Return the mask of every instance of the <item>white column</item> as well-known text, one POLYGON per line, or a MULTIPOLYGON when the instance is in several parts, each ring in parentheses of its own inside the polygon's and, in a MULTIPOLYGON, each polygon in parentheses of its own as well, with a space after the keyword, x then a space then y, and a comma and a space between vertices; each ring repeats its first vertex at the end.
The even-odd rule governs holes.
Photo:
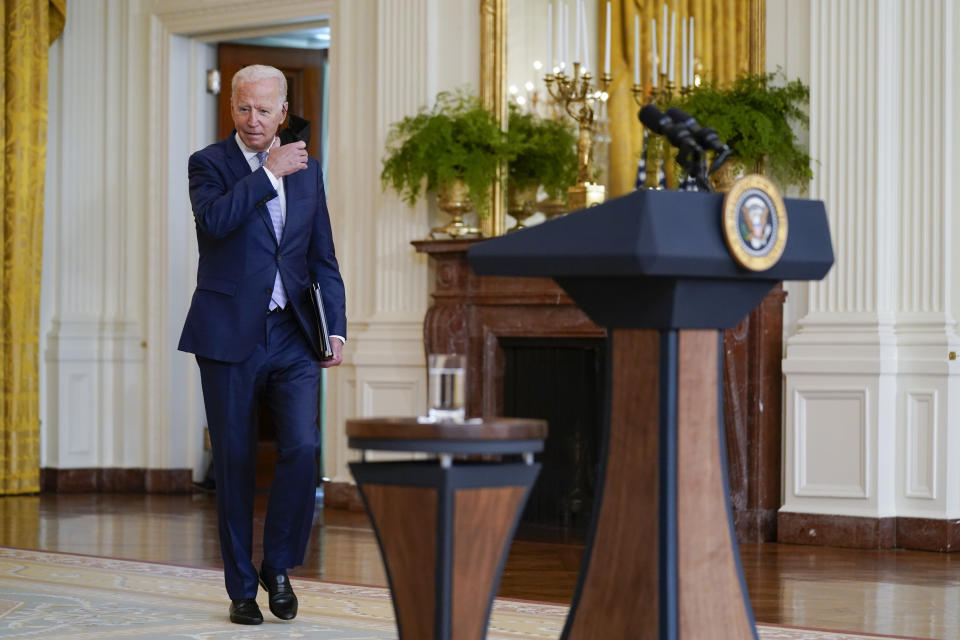
POLYGON ((351 257, 346 269, 350 331, 345 365, 330 373, 329 393, 337 410, 328 413, 326 471, 335 481, 352 482, 345 464, 357 454, 347 450, 342 425, 351 416, 422 415, 426 399, 422 323, 430 300, 431 274, 427 257, 416 253, 409 242, 425 238, 434 221, 432 194, 411 208, 395 192, 382 190, 379 178, 390 124, 433 104, 437 92, 475 84, 479 74, 478 49, 479 14, 476 0, 371 0, 341 4, 337 23, 332 25, 334 73, 353 79, 349 84, 342 80, 334 87, 332 122, 345 113, 353 113, 353 128, 333 140, 346 160, 344 180, 331 168, 331 181, 350 188, 337 205, 350 213, 335 222, 348 233, 338 237, 338 251, 351 257), (337 33, 362 33, 365 37, 339 41, 337 33), (375 56, 370 57, 368 42, 376 42, 375 56))
POLYGON ((136 33, 129 22, 132 3, 110 0, 96 0, 68 7, 67 27, 51 54, 48 120, 52 123, 48 144, 41 333, 47 336, 41 373, 44 385, 42 466, 60 468, 145 466, 141 430, 127 426, 142 416, 142 387, 143 351, 139 312, 144 296, 133 238, 141 237, 138 209, 138 170, 126 160, 130 116, 124 99, 138 90, 127 81, 135 56, 130 55, 136 33))
MULTIPOLYGON (((390 125, 428 105, 432 99, 428 92, 428 34, 429 0, 378 0, 376 11, 377 43, 375 113, 376 151, 371 158, 373 172, 378 180, 390 125)), ((377 189, 371 219, 374 226, 369 230, 375 239, 375 260, 367 265, 376 274, 373 304, 371 319, 392 318, 397 320, 420 321, 427 305, 427 272, 425 258, 414 258, 410 241, 421 239, 425 236, 426 202, 411 208, 400 200, 394 192, 377 189)))
POLYGON ((897 0, 857 3, 811 0, 781 7, 775 2, 767 31, 769 42, 787 37, 789 22, 775 19, 806 5, 810 36, 807 51, 810 87, 810 153, 817 163, 809 197, 825 200, 837 262, 827 278, 806 288, 809 296, 797 295, 786 315, 802 315, 796 334, 788 337, 783 368, 786 378, 784 460, 784 511, 874 517, 904 516, 956 518, 957 490, 946 481, 960 464, 959 448, 950 442, 948 424, 957 425, 956 363, 947 359, 958 343, 951 307, 954 258, 951 248, 952 215, 957 203, 950 155, 957 139, 951 119, 957 108, 948 62, 956 57, 956 12, 949 0, 916 3, 897 0))

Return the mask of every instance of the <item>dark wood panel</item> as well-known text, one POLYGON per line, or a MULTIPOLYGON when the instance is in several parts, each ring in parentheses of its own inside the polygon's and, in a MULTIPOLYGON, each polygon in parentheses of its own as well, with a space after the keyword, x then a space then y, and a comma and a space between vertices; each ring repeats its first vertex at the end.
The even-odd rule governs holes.
POLYGON ((487 489, 462 489, 457 491, 454 498, 454 513, 452 585, 452 638, 459 640, 481 640, 485 637, 487 612, 485 605, 489 600, 500 561, 506 551, 510 530, 526 487, 503 487, 487 489))
POLYGON ((403 638, 429 638, 434 636, 436 588, 436 545, 438 495, 435 489, 370 484, 360 487, 377 530, 390 580, 399 629, 403 638))
POLYGON ((326 50, 259 46, 228 43, 221 43, 218 47, 219 65, 223 86, 218 103, 218 132, 221 140, 234 129, 230 109, 231 87, 232 76, 241 68, 253 64, 261 64, 273 66, 283 72, 288 84, 288 114, 299 115, 311 122, 311 136, 307 149, 310 156, 321 160, 321 146, 320 141, 322 114, 323 68, 326 55, 326 50))
POLYGON ((541 439, 547 435, 547 425, 543 420, 506 417, 487 417, 480 423, 419 423, 416 418, 353 418, 347 421, 346 432, 349 437, 358 439, 423 440, 510 440, 541 439))
POLYGON ((704 638, 738 640, 752 637, 752 630, 740 583, 734 542, 729 529, 720 445, 719 400, 719 332, 684 330, 678 334, 677 445, 679 632, 680 638, 704 638))
POLYGON ((623 629, 636 630, 635 640, 654 639, 658 637, 658 518, 658 449, 659 333, 651 330, 618 329, 611 332, 612 378, 609 442, 603 451, 606 461, 603 473, 598 523, 583 580, 580 599, 567 637, 572 640, 619 637, 623 629))

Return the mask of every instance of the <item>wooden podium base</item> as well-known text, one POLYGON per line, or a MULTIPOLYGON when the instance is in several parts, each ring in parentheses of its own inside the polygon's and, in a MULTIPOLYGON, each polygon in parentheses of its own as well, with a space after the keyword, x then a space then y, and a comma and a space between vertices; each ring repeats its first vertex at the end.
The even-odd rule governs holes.
POLYGON ((731 524, 726 477, 721 403, 721 333, 716 330, 676 330, 612 329, 609 342, 609 413, 603 442, 598 503, 571 610, 562 637, 569 640, 600 638, 744 640, 757 637, 731 524))

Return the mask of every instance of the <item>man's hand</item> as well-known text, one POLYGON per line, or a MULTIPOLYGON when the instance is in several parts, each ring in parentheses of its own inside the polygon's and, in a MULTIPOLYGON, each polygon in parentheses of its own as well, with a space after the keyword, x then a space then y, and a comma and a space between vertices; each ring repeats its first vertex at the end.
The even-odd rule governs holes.
POLYGON ((297 141, 284 145, 279 145, 279 139, 275 138, 264 165, 275 177, 280 178, 307 168, 308 155, 303 141, 297 141))
POLYGON ((323 368, 328 368, 336 366, 342 363, 342 354, 343 344, 340 339, 331 336, 330 341, 331 349, 333 353, 333 357, 329 359, 320 361, 320 366, 323 368))

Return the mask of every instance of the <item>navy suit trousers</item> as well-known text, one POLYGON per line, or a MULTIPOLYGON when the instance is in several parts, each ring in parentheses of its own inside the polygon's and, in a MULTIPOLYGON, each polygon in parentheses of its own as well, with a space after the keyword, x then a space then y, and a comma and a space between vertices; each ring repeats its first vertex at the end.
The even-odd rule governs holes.
POLYGON ((246 360, 234 364, 197 356, 212 447, 215 475, 219 531, 226 589, 231 599, 255 598, 258 588, 258 573, 252 559, 253 513, 258 433, 257 407, 259 402, 265 403, 276 424, 278 457, 264 525, 263 562, 277 570, 302 565, 313 521, 316 496, 320 365, 291 311, 267 314, 263 341, 246 360))

